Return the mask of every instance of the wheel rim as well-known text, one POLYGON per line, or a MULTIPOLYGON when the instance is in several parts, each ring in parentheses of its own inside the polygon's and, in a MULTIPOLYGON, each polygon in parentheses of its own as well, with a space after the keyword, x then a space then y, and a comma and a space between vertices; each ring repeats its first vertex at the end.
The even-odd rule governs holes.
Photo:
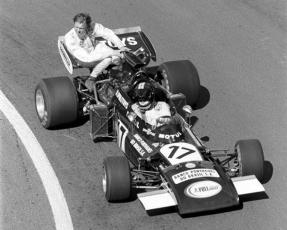
POLYGON ((102 185, 104 193, 106 194, 107 188, 107 178, 105 170, 104 171, 104 172, 102 180, 102 185))
POLYGON ((47 110, 46 109, 44 97, 42 91, 38 89, 36 92, 36 107, 37 113, 40 119, 40 120, 44 120, 45 115, 47 114, 47 110))
POLYGON ((170 91, 170 88, 167 74, 165 70, 162 70, 161 74, 163 78, 162 77, 161 84, 167 91, 170 91))

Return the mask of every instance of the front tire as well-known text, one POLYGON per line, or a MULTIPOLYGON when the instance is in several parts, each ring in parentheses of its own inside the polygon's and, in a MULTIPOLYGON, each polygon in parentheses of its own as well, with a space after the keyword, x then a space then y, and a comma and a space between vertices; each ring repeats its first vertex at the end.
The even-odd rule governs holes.
POLYGON ((254 175, 256 176, 258 180, 262 182, 264 179, 264 156, 262 147, 260 141, 256 139, 253 139, 249 140, 242 140, 238 141, 235 145, 235 152, 237 153, 239 164, 239 175, 241 176, 254 175))
POLYGON ((176 94, 177 93, 183 93, 186 97, 186 103, 192 106, 197 102, 199 96, 200 88, 200 82, 199 78, 198 73, 194 65, 188 60, 181 60, 179 61, 174 61, 166 62, 160 65, 158 69, 158 73, 160 82, 163 86, 165 88, 172 93, 176 94))
POLYGON ((77 91, 71 80, 67 77, 57 77, 51 78, 42 79, 36 87, 35 90, 35 106, 38 117, 43 127, 49 129, 57 126, 71 123, 76 121, 78 116, 78 105, 79 107, 77 91))
POLYGON ((105 158, 103 164, 104 172, 102 181, 103 189, 107 201, 112 202, 123 201, 129 199, 131 195, 131 176, 129 163, 125 156, 116 156, 114 157, 109 157, 105 158))

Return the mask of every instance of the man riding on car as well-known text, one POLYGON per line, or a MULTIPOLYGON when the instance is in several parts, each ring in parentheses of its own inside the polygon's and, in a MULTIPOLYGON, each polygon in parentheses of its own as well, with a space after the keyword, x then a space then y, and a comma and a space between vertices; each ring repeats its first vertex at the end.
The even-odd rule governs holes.
POLYGON ((81 62, 92 68, 89 79, 85 83, 86 87, 91 91, 92 91, 94 81, 95 81, 99 74, 100 74, 111 64, 117 65, 121 64, 122 53, 120 52, 129 50, 122 42, 116 34, 111 30, 98 23, 93 23, 89 14, 83 13, 78 13, 73 19, 74 23, 74 27, 65 35, 65 43, 69 52, 77 59, 81 62), (113 43, 119 50, 115 50, 109 47, 103 42, 99 42, 95 40, 95 37, 102 37, 107 40, 113 43))

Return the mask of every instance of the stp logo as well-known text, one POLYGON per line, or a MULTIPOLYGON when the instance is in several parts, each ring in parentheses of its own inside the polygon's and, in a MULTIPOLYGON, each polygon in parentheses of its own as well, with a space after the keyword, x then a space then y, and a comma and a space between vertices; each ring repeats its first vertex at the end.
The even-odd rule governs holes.
MULTIPOLYGON (((138 43, 135 38, 136 37, 125 37, 121 38, 122 43, 125 45, 136 46, 138 43)), ((106 44, 111 47, 115 47, 112 42, 108 41, 106 41, 106 44)))

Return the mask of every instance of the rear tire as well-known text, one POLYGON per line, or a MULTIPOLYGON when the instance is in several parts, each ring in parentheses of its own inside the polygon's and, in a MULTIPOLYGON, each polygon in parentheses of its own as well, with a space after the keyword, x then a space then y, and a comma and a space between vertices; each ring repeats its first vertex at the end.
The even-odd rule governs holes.
POLYGON ((125 156, 116 156, 114 157, 108 157, 104 159, 103 166, 104 170, 103 181, 103 190, 105 194, 107 201, 112 202, 123 201, 129 199, 131 195, 131 176, 129 163, 125 156))
POLYGON ((258 180, 262 182, 264 179, 264 156, 262 147, 260 141, 256 139, 252 139, 250 140, 242 140, 238 141, 235 145, 235 152, 236 152, 238 156, 239 166, 239 175, 241 176, 254 175, 256 176, 258 180))
POLYGON ((50 78, 42 79, 36 87, 35 90, 35 106, 38 117, 43 127, 49 129, 60 125, 69 124, 76 121, 78 116, 78 107, 79 105, 77 92, 74 85, 71 80, 67 77, 56 77, 54 78, 50 78))
POLYGON ((183 93, 186 97, 186 103, 192 106, 196 103, 199 96, 200 88, 200 82, 199 78, 198 73, 194 65, 188 60, 182 60, 178 61, 174 61, 166 62, 160 65, 158 69, 158 73, 162 86, 172 93, 176 94, 177 93, 183 93))

